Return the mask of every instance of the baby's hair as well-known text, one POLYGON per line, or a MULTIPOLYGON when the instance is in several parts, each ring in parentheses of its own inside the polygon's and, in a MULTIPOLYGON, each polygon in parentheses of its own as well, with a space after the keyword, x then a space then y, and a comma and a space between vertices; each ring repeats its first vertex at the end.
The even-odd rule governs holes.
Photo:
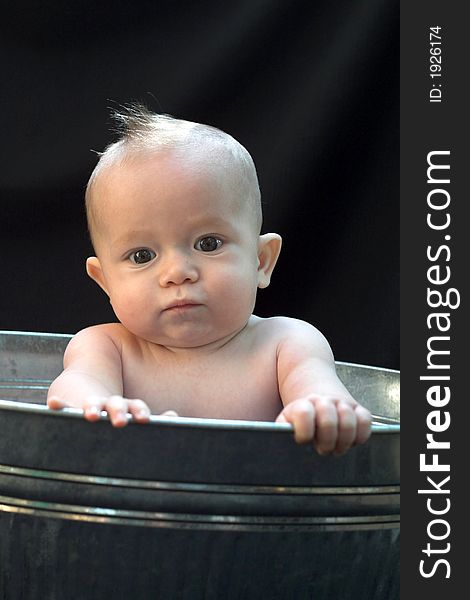
POLYGON ((142 103, 134 102, 112 110, 113 130, 119 138, 107 146, 103 152, 97 153, 100 158, 88 182, 85 195, 88 226, 93 241, 93 231, 96 227, 96 209, 92 192, 94 183, 103 169, 109 166, 120 165, 142 155, 170 151, 177 158, 189 157, 194 160, 201 160, 212 169, 222 165, 225 176, 234 176, 241 203, 246 203, 252 212, 253 222, 260 233, 262 218, 259 184, 255 166, 251 155, 235 138, 215 127, 176 118, 167 114, 158 114, 151 111, 142 103))

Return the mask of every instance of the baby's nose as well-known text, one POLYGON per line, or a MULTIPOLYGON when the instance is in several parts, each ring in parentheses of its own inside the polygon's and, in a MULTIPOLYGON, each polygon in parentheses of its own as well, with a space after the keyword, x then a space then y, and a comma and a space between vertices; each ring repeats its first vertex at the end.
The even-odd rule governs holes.
POLYGON ((190 257, 182 253, 173 253, 163 261, 162 261, 160 273, 160 284, 164 287, 175 285, 180 285, 186 282, 195 282, 198 278, 198 271, 193 261, 191 261, 190 257))

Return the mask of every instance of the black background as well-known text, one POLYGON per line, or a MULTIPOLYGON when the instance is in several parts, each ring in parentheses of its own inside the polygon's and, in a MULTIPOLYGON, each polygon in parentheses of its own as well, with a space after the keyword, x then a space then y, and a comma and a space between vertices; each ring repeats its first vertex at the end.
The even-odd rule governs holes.
POLYGON ((83 191, 97 158, 90 149, 101 150, 110 141, 108 107, 137 98, 155 110, 214 125, 234 135, 249 149, 257 165, 264 204, 264 232, 277 231, 284 239, 283 251, 270 288, 259 292, 256 314, 263 316, 281 314, 305 319, 318 327, 328 337, 337 359, 395 368, 399 366, 398 232, 399 26, 398 3, 392 0, 316 1, 243 0, 236 2, 115 1, 111 3, 86 0, 69 3, 50 1, 21 3, 2 15, 1 182, 1 266, 0 329, 73 333, 88 325, 115 319, 105 296, 85 274, 84 260, 91 253, 83 207, 83 191))

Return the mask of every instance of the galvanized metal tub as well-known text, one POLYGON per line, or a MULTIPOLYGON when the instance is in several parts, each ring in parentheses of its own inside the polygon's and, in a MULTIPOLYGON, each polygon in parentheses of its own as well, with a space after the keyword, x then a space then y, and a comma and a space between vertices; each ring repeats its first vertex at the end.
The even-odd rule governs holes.
POLYGON ((104 415, 98 423, 85 423, 79 410, 49 411, 44 403, 49 382, 60 372, 63 351, 71 336, 0 331, 0 598, 11 599, 83 600, 158 598, 193 598, 394 599, 399 597, 399 372, 337 362, 338 373, 357 399, 381 417, 374 425, 370 441, 341 457, 318 457, 311 448, 295 444, 290 425, 261 422, 155 418, 147 425, 130 424, 123 429, 112 428, 104 415))

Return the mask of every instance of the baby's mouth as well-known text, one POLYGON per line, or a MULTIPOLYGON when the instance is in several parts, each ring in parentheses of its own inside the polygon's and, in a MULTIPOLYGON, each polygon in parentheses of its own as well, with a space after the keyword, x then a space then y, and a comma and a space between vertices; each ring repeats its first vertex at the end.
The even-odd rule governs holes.
POLYGON ((182 312, 196 308, 202 306, 201 304, 191 300, 176 300, 165 308, 163 312, 182 312))

